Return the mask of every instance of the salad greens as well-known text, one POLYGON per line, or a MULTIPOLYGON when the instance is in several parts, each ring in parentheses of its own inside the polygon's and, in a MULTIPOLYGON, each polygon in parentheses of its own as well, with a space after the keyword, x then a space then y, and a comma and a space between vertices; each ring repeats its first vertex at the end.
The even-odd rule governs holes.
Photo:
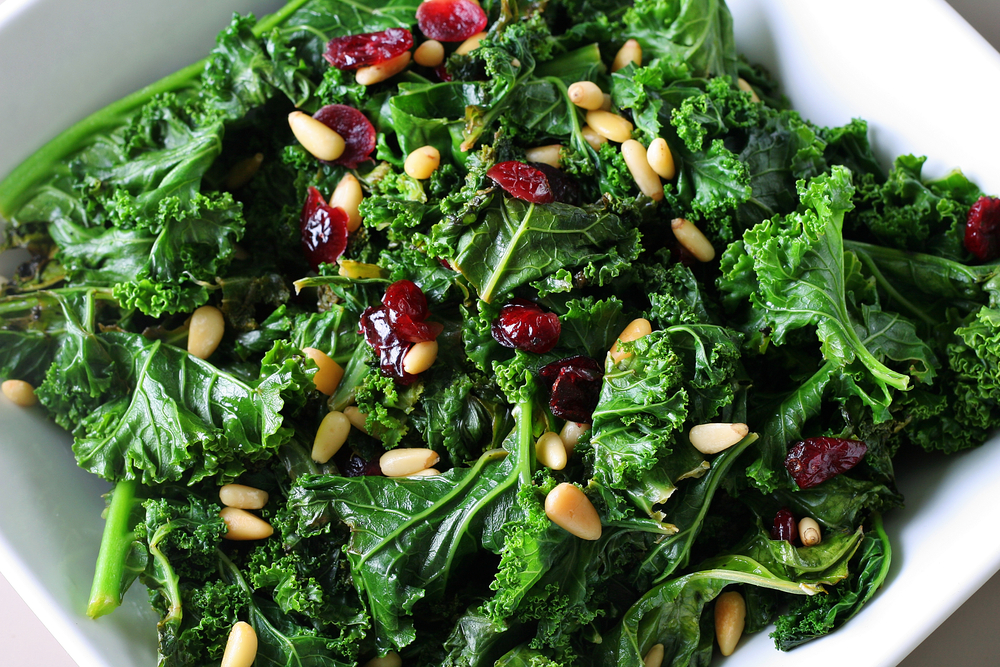
POLYGON ((950 453, 979 445, 1000 425, 1000 263, 977 263, 962 243, 968 208, 983 194, 959 172, 926 181, 919 156, 900 156, 886 173, 872 154, 864 121, 819 128, 790 110, 770 75, 739 57, 723 0, 548 0, 481 0, 490 25, 479 49, 447 58, 447 77, 415 65, 388 81, 364 87, 322 59, 331 38, 404 26, 417 33, 415 0, 293 0, 271 17, 236 16, 205 59, 98 112, 59 136, 0 183, 0 213, 7 221, 3 249, 26 248, 33 257, 0 292, 0 377, 28 380, 53 419, 73 434, 77 463, 113 484, 88 614, 110 614, 135 579, 145 584, 157 614, 161 666, 217 665, 234 621, 248 621, 259 636, 257 664, 339 667, 397 651, 406 665, 639 665, 655 643, 671 666, 708 665, 713 651, 713 598, 735 588, 746 599, 748 633, 768 628, 782 651, 826 634, 850 620, 886 580, 892 550, 880 516, 903 502, 894 484, 893 459, 911 449, 950 453), (347 170, 315 159, 294 140, 286 116, 341 103, 362 111, 377 131, 374 158, 353 172, 364 187, 363 226, 351 235, 343 263, 311 271, 300 247, 299 215, 310 186, 328 196, 347 170), (358 329, 359 318, 397 280, 413 280, 427 296, 433 322, 442 324, 437 362, 408 386, 386 377, 358 329), (678 168, 659 203, 641 195, 616 145, 590 146, 567 86, 582 79, 609 91, 613 110, 632 119, 636 140, 666 139, 678 168), (540 368, 575 354, 599 360, 605 370, 591 424, 562 471, 537 462, 533 443, 545 431, 560 431, 540 368), (499 161, 524 160, 526 148, 561 143, 561 168, 580 190, 572 200, 538 205, 507 195, 485 174, 499 161), (790 446, 815 435, 862 440, 868 452, 857 467, 801 490, 784 465, 790 446), (553 350, 539 354, 503 347, 490 333, 502 306, 518 297, 559 316, 562 334, 553 350), (275 530, 270 539, 227 541, 217 488, 235 480, 271 494, 260 514, 275 530), (579 485, 597 509, 604 530, 594 542, 577 538, 548 519, 545 495, 563 481, 579 485), (430 447, 442 457, 432 477, 348 476, 349 454, 368 462, 397 447, 430 447), (322 465, 311 459, 309 445, 324 415, 355 403, 366 426, 352 429, 342 455, 322 465), (209 303, 226 317, 223 342, 207 361, 185 351, 190 312, 209 303), (711 422, 747 423, 752 433, 723 453, 703 455, 687 440, 690 427, 711 422), (771 537, 772 520, 783 507, 822 526, 822 543, 802 547, 771 537), (719 253, 714 262, 688 263, 670 231, 674 217, 694 221, 719 253), (324 351, 346 370, 333 396, 318 394, 305 346, 324 351), (428 144, 441 151, 441 167, 425 182, 402 170, 407 153, 428 144), (650 320, 653 333, 621 345, 625 358, 605 356, 624 327, 638 316, 650 320), (611 73, 606 64, 627 38, 640 42, 644 61, 611 73), (258 153, 259 170, 247 181, 230 178, 258 153))

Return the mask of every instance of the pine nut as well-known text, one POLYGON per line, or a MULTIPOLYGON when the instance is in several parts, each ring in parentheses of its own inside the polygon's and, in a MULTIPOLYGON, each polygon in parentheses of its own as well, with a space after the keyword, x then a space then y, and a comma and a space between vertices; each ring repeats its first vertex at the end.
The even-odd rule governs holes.
POLYGON ((557 434, 551 431, 547 431, 541 435, 535 444, 535 452, 538 462, 542 465, 553 470, 560 470, 564 469, 567 463, 567 456, 566 447, 561 437, 557 434))
POLYGON ((652 330, 650 322, 644 318, 637 318, 631 322, 624 328, 609 352, 615 364, 620 363, 623 359, 628 358, 631 354, 619 349, 619 342, 631 342, 650 334, 652 330))
POLYGON ((643 659, 644 667, 661 667, 665 656, 665 649, 663 644, 658 643, 651 647, 643 659))
POLYGON ((689 442, 700 452, 707 455, 716 454, 740 442, 749 432, 748 426, 744 423, 707 423, 694 426, 689 433, 689 442))
POLYGON ((430 177, 440 164, 440 153, 437 148, 429 145, 416 149, 408 155, 404 163, 404 171, 413 178, 419 180, 424 180, 430 177))
POLYGON ((611 71, 615 72, 625 67, 631 63, 638 67, 642 65, 642 48, 638 41, 634 39, 628 39, 619 50, 616 55, 611 66, 611 71))
POLYGON ((245 622, 241 621, 234 624, 229 635, 220 667, 250 667, 255 660, 258 648, 258 638, 252 626, 245 622))
POLYGON ((600 151, 600 146, 607 143, 607 139, 603 136, 599 134, 592 128, 588 125, 584 125, 581 129, 581 134, 594 151, 600 151))
POLYGON ((221 510, 220 515, 227 527, 227 532, 223 535, 224 539, 236 541, 244 541, 268 538, 273 532, 272 526, 261 518, 242 509, 231 507, 226 507, 221 510))
POLYGON ((386 656, 378 657, 372 659, 365 663, 364 667, 402 667, 402 662, 401 657, 394 651, 390 651, 386 656))
POLYGON ((338 207, 344 210, 348 215, 347 229, 349 233, 353 233, 360 227, 362 219, 359 211, 359 207, 363 200, 363 193, 358 179, 352 174, 347 173, 340 181, 330 197, 329 203, 330 207, 338 207))
POLYGON ((632 123, 620 116, 604 110, 593 110, 587 112, 586 117, 587 124, 598 134, 611 141, 622 143, 631 138, 633 127, 632 123))
POLYGON ((318 370, 312 378, 317 390, 328 396, 332 395, 342 380, 345 370, 334 360, 322 351, 315 348, 308 347, 301 349, 304 355, 316 363, 318 370))
POLYGON ((219 492, 220 501, 227 507, 233 507, 246 510, 255 509, 262 509, 268 503, 269 495, 266 491, 249 486, 238 484, 227 484, 220 487, 219 492))
POLYGON ((459 55, 466 55, 480 46, 480 42, 487 36, 487 32, 480 32, 468 38, 464 41, 456 48, 455 53, 459 55))
POLYGON ((440 460, 439 455, 432 450, 423 448, 400 448, 387 451, 381 457, 379 463, 383 474, 388 477, 403 477, 412 475, 417 472, 431 467, 440 460))
POLYGON ((547 494, 545 502, 545 512, 549 519, 554 523, 579 538, 592 541, 601 538, 602 528, 600 518, 594 506, 581 489, 569 483, 561 483, 547 494))
POLYGON ((758 103, 761 101, 755 90, 753 88, 747 81, 741 77, 737 79, 737 85, 740 90, 751 94, 751 98, 754 103, 758 103))
POLYGON ((351 425, 350 421, 344 413, 337 411, 330 411, 323 419, 316 433, 311 454, 312 459, 321 464, 327 463, 341 448, 349 436, 351 425))
POLYGON ((339 266, 338 275, 352 279, 362 279, 379 278, 383 277, 383 271, 379 266, 345 259, 338 260, 339 266))
POLYGON ((194 311, 190 320, 187 345, 187 350, 191 355, 201 359, 208 359, 219 345, 223 337, 225 326, 223 314, 219 309, 212 306, 202 306, 194 311))
POLYGON ((733 653, 744 629, 746 610, 745 602, 741 594, 736 591, 727 591, 718 596, 714 611, 716 636, 722 656, 728 656, 733 653))
POLYGON ((546 164, 555 168, 560 168, 562 145, 558 144, 553 144, 535 147, 525 150, 526 161, 546 164))
POLYGON ((328 161, 336 160, 343 154, 345 147, 344 139, 335 131, 320 121, 300 111, 294 111, 288 116, 288 121, 294 135, 305 150, 318 159, 328 161))
POLYGON ((417 375, 429 369, 436 360, 438 352, 438 343, 434 340, 429 341, 423 341, 415 344, 408 350, 403 359, 402 365, 405 372, 415 375, 417 375))
POLYGON ((664 138, 656 138, 650 144, 647 151, 647 158, 649 165, 658 175, 664 179, 669 180, 673 179, 676 174, 676 169, 672 153, 664 138))
POLYGON ((409 476, 436 476, 441 474, 440 471, 435 468, 431 467, 414 473, 409 476))
POLYGON ((610 94, 604 92, 602 103, 600 107, 600 110, 611 112, 612 100, 610 94))
POLYGON ((355 78, 357 83, 364 86, 372 85, 388 79, 405 69, 412 57, 410 51, 405 51, 399 55, 384 62, 374 65, 359 68, 356 72, 355 78))
POLYGON ((800 521, 798 526, 799 536, 803 546, 814 546, 820 544, 822 537, 821 529, 818 523, 812 517, 803 517, 800 521))
POLYGON ((567 90, 570 101, 575 105, 586 110, 595 110, 600 109, 604 101, 604 93, 595 83, 588 81, 577 81, 570 85, 567 90))
POLYGON ((574 450, 583 434, 590 430, 591 424, 579 423, 571 421, 567 421, 564 425, 560 433, 560 437, 562 440, 567 453, 567 457, 571 456, 574 450))
POLYGON ((368 431, 366 425, 368 414, 361 412, 357 406, 352 405, 344 408, 343 413, 348 419, 353 427, 365 434, 368 435, 368 431))
POLYGON ((256 174, 263 162, 263 153, 257 153, 253 156, 239 161, 231 167, 223 183, 223 189, 230 191, 238 189, 249 182, 256 174))
POLYGON ((413 59, 418 65, 432 68, 441 65, 444 61, 445 52, 443 44, 436 40, 427 40, 418 46, 413 55, 413 59))
POLYGON ((693 255, 698 261, 708 262, 715 258, 715 250, 711 243, 699 229, 691 222, 683 218, 672 219, 671 227, 674 234, 679 243, 693 255))
POLYGON ((7 398, 16 405, 23 407, 30 407, 37 404, 38 400, 33 386, 28 382, 21 380, 12 379, 4 381, 0 387, 0 389, 7 398))
POLYGON ((659 177, 649 164, 645 147, 639 141, 629 139, 621 145, 621 151, 627 166, 641 192, 655 201, 661 200, 664 196, 663 187, 659 177))

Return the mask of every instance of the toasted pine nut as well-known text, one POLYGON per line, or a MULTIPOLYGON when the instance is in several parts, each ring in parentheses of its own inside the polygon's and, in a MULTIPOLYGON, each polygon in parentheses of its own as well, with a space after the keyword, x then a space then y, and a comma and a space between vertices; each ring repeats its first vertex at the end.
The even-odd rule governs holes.
POLYGON ((431 467, 414 473, 409 476, 432 476, 441 475, 440 471, 435 468, 431 467))
POLYGON ((357 83, 364 86, 372 85, 388 79, 402 71, 409 63, 411 59, 411 53, 406 51, 386 61, 378 64, 359 68, 356 72, 355 78, 357 83))
POLYGON ((754 103, 758 103, 761 101, 755 90, 753 88, 747 81, 741 77, 737 79, 737 85, 740 90, 751 94, 751 98, 754 103))
POLYGON ((364 667, 402 667, 402 661, 399 655, 394 651, 390 651, 386 656, 374 658, 365 663, 364 667))
POLYGON ((642 65, 642 48, 638 41, 634 39, 628 39, 619 50, 616 55, 611 66, 611 71, 615 72, 625 67, 630 63, 634 63, 637 67, 642 65))
POLYGON ((340 181, 331 196, 329 202, 329 206, 342 208, 348 215, 347 229, 349 233, 355 232, 360 226, 362 219, 358 209, 363 199, 363 193, 358 179, 352 174, 347 173, 340 181))
POLYGON ((620 116, 604 110, 593 110, 587 112, 586 117, 587 124, 598 134, 611 141, 622 143, 631 138, 633 127, 632 123, 620 116))
POLYGON ((664 138, 656 138, 650 144, 647 151, 647 159, 650 167, 662 178, 668 180, 673 179, 676 174, 676 169, 672 153, 664 138))
POLYGON ((708 262, 715 258, 715 250, 711 243, 695 225, 686 219, 682 218, 675 218, 671 224, 672 230, 679 243, 693 255, 698 261, 708 262))
POLYGON ((263 153, 256 153, 254 156, 243 159, 234 164, 230 169, 223 183, 223 189, 230 191, 235 190, 249 182, 257 172, 263 161, 263 153))
POLYGON ((658 643, 651 647, 643 659, 644 663, 644 667, 661 667, 665 656, 665 649, 663 644, 658 643))
POLYGON ((330 411, 323 419, 316 433, 311 454, 312 459, 318 463, 325 464, 337 453, 349 436, 351 425, 350 421, 344 413, 337 411, 330 411))
POLYGON ((564 482, 558 485, 547 494, 545 501, 545 513, 551 521, 573 535, 586 540, 596 540, 601 537, 602 529, 600 518, 594 506, 581 489, 572 484, 564 482))
POLYGON ((689 433, 689 441, 699 452, 709 455, 718 453, 740 442, 749 432, 748 426, 744 423, 707 423, 694 426, 689 433))
POLYGON ((728 656, 733 653, 744 629, 746 610, 746 604, 741 594, 736 591, 727 591, 717 597, 714 611, 716 636, 719 646, 722 656, 728 656))
POLYGON ((566 447, 561 437, 557 434, 551 431, 547 431, 541 435, 535 444, 535 451, 538 462, 542 465, 553 470, 560 470, 564 469, 567 463, 567 456, 566 447))
POLYGON ((561 160, 560 154, 563 146, 559 144, 543 145, 525 150, 526 161, 533 162, 543 163, 556 168, 560 168, 561 160))
POLYGON ((38 400, 33 386, 28 382, 21 380, 12 379, 4 381, 0 387, 0 389, 7 398, 16 405, 23 407, 30 407, 37 404, 38 400))
POLYGON ((426 67, 436 67, 440 65, 444 62, 445 51, 442 43, 436 40, 428 40, 419 45, 413 54, 413 60, 419 65, 426 67))
POLYGON ((415 375, 419 374, 429 369, 436 360, 438 352, 438 344, 435 340, 419 342, 413 345, 405 355, 402 362, 403 370, 408 373, 415 375))
POLYGON ((255 660, 258 647, 258 638, 252 626, 245 622, 239 621, 232 626, 220 667, 250 667, 255 660))
POLYGON ((187 350, 191 355, 201 359, 207 359, 216 349, 220 343, 224 334, 225 324, 223 314, 219 309, 212 306, 202 306, 194 311, 190 320, 187 345, 187 350))
POLYGON ((303 354, 307 357, 311 359, 316 363, 318 370, 313 377, 313 381, 317 389, 322 393, 328 396, 332 395, 343 378, 344 370, 338 363, 322 351, 315 348, 308 347, 302 349, 303 354))
POLYGON ((404 163, 404 171, 413 178, 419 180, 424 180, 430 177, 440 164, 440 152, 433 146, 427 145, 420 148, 416 149, 408 155, 404 163))
POLYGON ((628 324, 622 331, 610 350, 610 355, 616 364, 632 354, 619 349, 619 342, 630 342, 646 336, 652 332, 651 324, 646 318, 637 318, 628 324))
POLYGON ((639 141, 629 139, 621 145, 621 151, 627 166, 641 192, 655 201, 663 199, 664 195, 663 188, 660 178, 648 163, 646 149, 639 141))
POLYGON ((571 456, 575 448, 583 434, 590 430, 591 424, 579 423, 571 421, 567 421, 564 425, 560 433, 560 437, 562 440, 567 453, 567 457, 571 456))
POLYGON ((610 94, 604 92, 602 103, 600 109, 601 110, 610 112, 612 105, 612 100, 610 94))
POLYGON ((381 457, 379 463, 383 474, 388 477, 400 477, 409 476, 420 471, 431 467, 440 460, 439 455, 432 450, 424 448, 400 448, 387 451, 381 457))
POLYGON ((383 275, 382 269, 377 265, 364 263, 346 259, 341 259, 337 261, 339 265, 338 273, 340 276, 355 279, 381 278, 383 275))
POLYGON ((822 537, 821 529, 817 521, 810 517, 803 517, 799 522, 798 526, 799 536, 803 546, 814 546, 820 544, 822 537))
POLYGON ((220 501, 226 506, 245 510, 254 509, 261 509, 268 503, 269 495, 266 491, 249 486, 238 484, 227 484, 220 487, 219 492, 220 501))
POLYGON ((343 413, 348 419, 353 427, 368 435, 368 431, 366 425, 368 414, 360 411, 360 409, 356 406, 352 405, 344 408, 343 413))
POLYGON ((595 83, 588 81, 577 81, 570 85, 567 90, 570 101, 575 105, 586 110, 595 110, 600 109, 604 101, 604 93, 595 83))
POLYGON ((343 137, 331 128, 320 121, 300 111, 294 111, 288 116, 288 121, 294 135, 301 145, 311 154, 318 159, 328 161, 336 160, 344 153, 345 143, 343 137))
POLYGON ((588 125, 584 125, 581 129, 581 132, 584 138, 594 151, 599 151, 601 145, 607 143, 607 138, 599 134, 592 128, 588 125))
POLYGON ((480 46, 480 42, 487 36, 487 32, 479 32, 466 39, 456 48, 455 53, 459 55, 466 55, 480 46))
POLYGON ((236 541, 244 541, 268 538, 273 532, 272 526, 261 518, 242 509, 231 507, 224 507, 219 514, 227 526, 227 532, 223 535, 224 539, 236 541))

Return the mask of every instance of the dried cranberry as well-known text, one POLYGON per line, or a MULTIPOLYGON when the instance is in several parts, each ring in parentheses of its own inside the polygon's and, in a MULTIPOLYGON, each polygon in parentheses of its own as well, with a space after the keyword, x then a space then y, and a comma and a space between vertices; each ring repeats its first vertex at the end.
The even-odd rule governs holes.
POLYGON ((785 466, 799 487, 803 489, 810 488, 852 468, 858 464, 867 451, 865 443, 861 441, 829 437, 815 437, 798 442, 789 451, 785 460, 785 466))
POLYGON ((447 71, 446 66, 442 64, 434 68, 434 72, 440 81, 445 82, 451 82, 453 79, 452 75, 447 71))
POLYGON ((1000 257, 1000 199, 982 196, 973 204, 968 213, 965 231, 964 243, 967 250, 973 254, 981 261, 990 261, 1000 257))
POLYGON ((416 13, 419 28, 427 38, 445 42, 458 42, 463 41, 484 30, 487 24, 487 16, 480 6, 468 0, 428 0, 419 4, 416 13))
POLYGON ((382 473, 378 459, 367 461, 356 453, 352 453, 350 457, 342 469, 343 476, 347 477, 368 476, 380 476, 382 473))
POLYGON ((384 375, 391 378, 404 385, 413 383, 417 379, 415 375, 407 373, 403 368, 402 362, 412 343, 404 340, 397 334, 390 320, 387 309, 383 307, 368 307, 362 314, 359 322, 361 331, 366 341, 373 349, 378 356, 380 369, 384 375))
POLYGON ((390 313, 390 318, 394 330, 400 339, 413 343, 435 340, 443 330, 443 323, 419 321, 404 315, 393 318, 390 313))
POLYGON ((529 162, 528 165, 537 169, 543 173, 547 178, 554 197, 556 201, 574 205, 579 205, 581 198, 581 191, 578 182, 572 177, 561 170, 548 164, 535 162, 529 162))
POLYGON ((552 412, 557 417, 571 421, 591 424, 593 412, 597 405, 604 373, 599 363, 594 359, 581 355, 562 359, 544 366, 539 372, 543 382, 551 388, 549 405, 552 412))
POLYGON ((330 207, 316 188, 310 186, 300 217, 300 227, 302 242, 306 258, 313 269, 318 271, 321 263, 335 263, 346 248, 348 237, 347 224, 349 215, 340 207, 330 207))
POLYGON ((402 28, 390 28, 383 31, 343 36, 329 40, 323 57, 333 66, 342 70, 351 70, 384 62, 399 55, 413 46, 413 36, 409 29, 402 28))
POLYGON ((406 315, 415 320, 420 321, 426 319, 428 312, 427 299, 421 289, 414 282, 407 280, 400 280, 391 284, 387 289, 382 299, 382 303, 390 311, 390 318, 399 315, 406 315))
POLYGON ((343 154, 337 159, 328 163, 352 169, 356 168, 359 164, 368 160, 375 148, 376 140, 376 132, 370 121, 358 110, 349 106, 337 104, 323 106, 312 116, 341 135, 345 142, 345 148, 343 154))
POLYGON ((554 348, 559 339, 561 328, 560 320, 556 314, 544 312, 537 304, 521 299, 516 299, 504 306, 492 324, 491 331, 493 338, 503 346, 540 354, 547 352, 554 348))
POLYGON ((509 194, 520 199, 533 203, 544 204, 554 202, 555 198, 548 179, 544 173, 538 169, 518 161, 507 161, 496 164, 487 171, 487 175, 509 194))
POLYGON ((784 540, 793 545, 798 537, 797 523, 791 511, 786 507, 779 510, 774 517, 770 535, 772 540, 784 540))

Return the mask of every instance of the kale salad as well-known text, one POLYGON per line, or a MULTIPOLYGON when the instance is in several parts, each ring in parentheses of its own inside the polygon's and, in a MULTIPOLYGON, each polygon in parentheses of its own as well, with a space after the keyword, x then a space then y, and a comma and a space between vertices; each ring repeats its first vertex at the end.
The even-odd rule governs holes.
POLYGON ((775 80, 738 54, 724 0, 292 0, 272 16, 235 16, 208 57, 104 109, 60 135, 0 182, 5 249, 26 249, 32 257, 0 289, 0 380, 15 403, 38 403, 71 434, 77 464, 111 483, 88 615, 112 613, 131 584, 143 584, 158 615, 160 666, 415 666, 695 666, 732 652, 742 634, 768 630, 781 651, 825 635, 849 621, 885 582, 893 550, 880 517, 904 502, 895 485, 893 459, 917 451, 949 453, 980 445, 1000 424, 1000 204, 957 171, 933 181, 921 176, 924 157, 900 155, 887 170, 875 159, 862 119, 840 127, 818 127, 790 109, 775 80))

